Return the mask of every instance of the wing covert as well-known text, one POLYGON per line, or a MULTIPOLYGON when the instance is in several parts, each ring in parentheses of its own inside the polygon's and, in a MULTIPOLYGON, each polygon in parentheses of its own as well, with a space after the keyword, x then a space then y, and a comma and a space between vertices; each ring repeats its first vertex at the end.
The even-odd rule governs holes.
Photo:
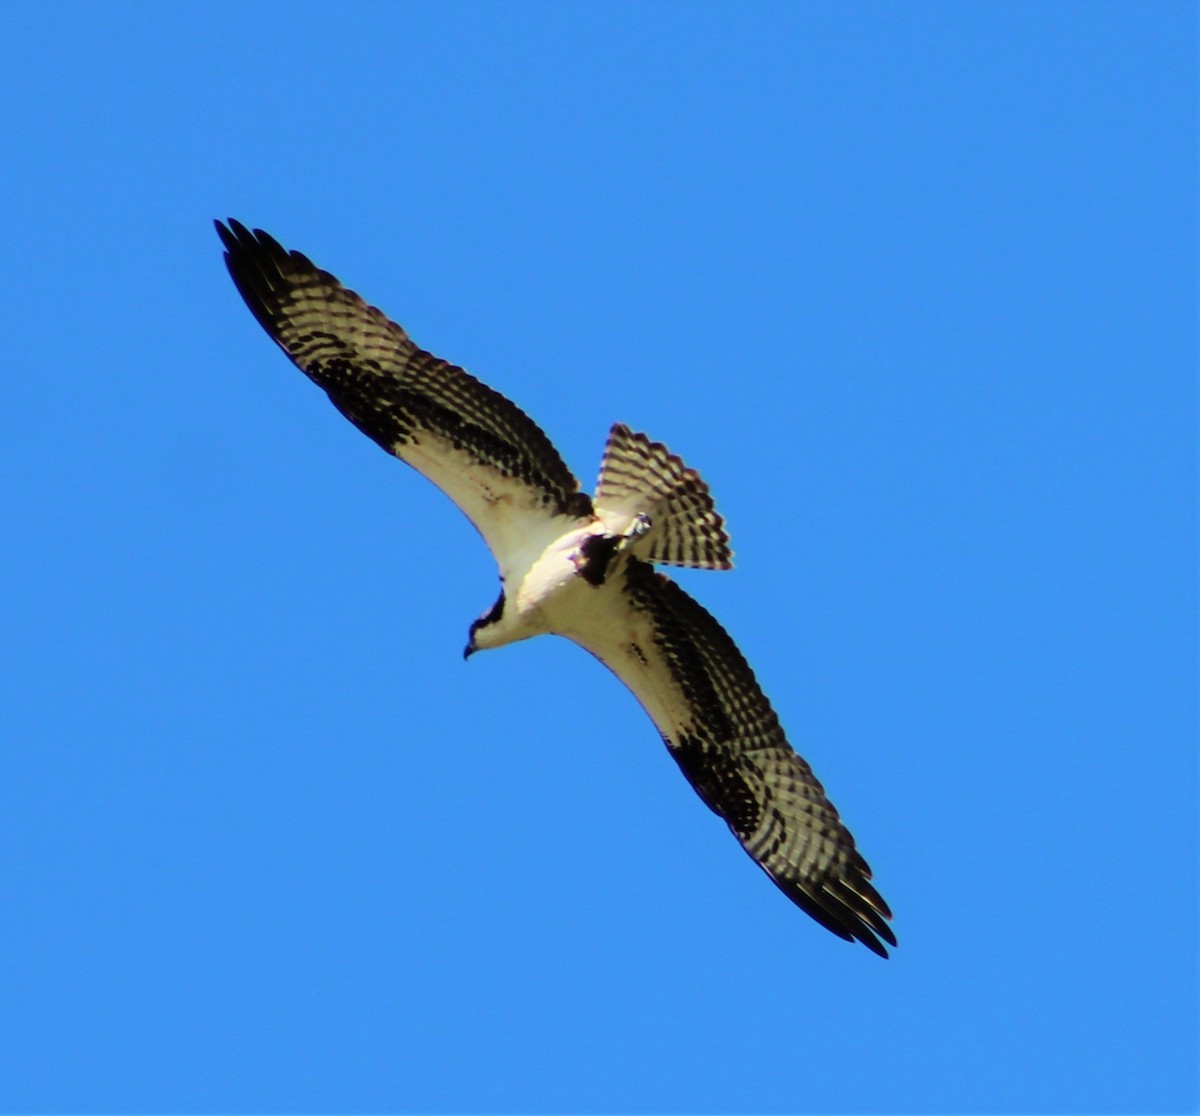
POLYGON ((704 802, 726 822, 742 846, 786 895, 823 926, 844 939, 860 941, 877 954, 887 957, 883 942, 896 945, 889 908, 870 882, 871 871, 810 767, 790 746, 774 711, 742 654, 720 624, 679 586, 644 562, 632 558, 625 568, 621 592, 627 604, 618 625, 622 637, 616 640, 595 629, 567 634, 607 664, 634 692, 658 727, 675 761, 704 802))
POLYGON ((230 221, 228 227, 216 221, 230 275, 246 303, 266 332, 352 423, 383 448, 418 469, 450 496, 473 521, 494 552, 507 543, 505 530, 520 531, 513 512, 576 516, 590 512, 590 501, 544 432, 516 405, 463 370, 417 347, 402 328, 299 252, 286 250, 267 233, 230 221), (506 505, 503 516, 491 513, 499 501, 506 505))

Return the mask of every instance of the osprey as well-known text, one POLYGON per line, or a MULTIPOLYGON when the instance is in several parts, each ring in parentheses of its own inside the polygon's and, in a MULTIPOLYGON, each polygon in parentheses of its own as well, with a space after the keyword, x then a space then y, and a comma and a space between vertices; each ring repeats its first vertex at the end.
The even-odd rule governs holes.
POLYGON ((299 252, 286 250, 266 232, 216 221, 230 275, 250 310, 275 342, 353 424, 384 449, 417 469, 454 501, 482 535, 499 565, 502 591, 492 608, 471 624, 464 656, 545 633, 563 635, 589 651, 629 687, 649 715, 685 777, 783 893, 829 931, 887 957, 882 941, 894 946, 889 908, 869 881, 872 873, 808 765, 789 745, 775 713, 738 648, 716 620, 653 564, 727 570, 732 565, 728 538, 704 480, 662 445, 618 423, 609 432, 595 495, 589 498, 541 429, 514 404, 464 371, 415 346, 404 330, 299 252))

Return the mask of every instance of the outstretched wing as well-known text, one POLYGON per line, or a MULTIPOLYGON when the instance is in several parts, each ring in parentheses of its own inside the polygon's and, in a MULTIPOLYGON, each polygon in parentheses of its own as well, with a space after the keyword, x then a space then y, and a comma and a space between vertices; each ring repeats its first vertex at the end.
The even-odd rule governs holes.
POLYGON ((600 590, 609 595, 603 610, 590 611, 577 629, 561 632, 600 658, 632 690, 656 724, 679 767, 706 804, 725 821, 743 847, 788 897, 826 928, 846 940, 856 939, 881 956, 888 956, 880 940, 894 946, 897 941, 887 922, 892 912, 870 882, 871 871, 807 763, 789 746, 775 713, 738 648, 716 620, 676 584, 641 560, 633 559, 600 590))
POLYGON ((591 503, 545 434, 517 406, 464 371, 418 348, 401 328, 299 252, 288 252, 266 233, 230 220, 228 227, 216 221, 229 272, 246 303, 268 334, 349 420, 384 449, 412 465, 442 489, 472 521, 499 560, 528 534, 530 515, 541 521, 555 515, 589 515, 591 503))

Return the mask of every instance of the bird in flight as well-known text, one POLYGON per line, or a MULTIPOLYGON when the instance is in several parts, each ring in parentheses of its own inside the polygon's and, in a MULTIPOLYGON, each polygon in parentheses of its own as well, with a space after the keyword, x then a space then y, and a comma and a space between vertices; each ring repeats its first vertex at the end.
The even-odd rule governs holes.
POLYGON ((654 564, 725 570, 732 566, 728 537, 704 480, 664 446, 620 423, 610 429, 594 497, 587 496, 543 431, 514 404, 466 372, 417 347, 402 328, 297 251, 286 251, 270 234, 216 221, 230 275, 253 315, 283 351, 365 435, 427 477, 458 505, 483 537, 499 566, 502 591, 490 609, 471 624, 464 656, 546 633, 563 635, 593 654, 631 690, 653 721, 679 768, 708 807, 724 820, 743 848, 792 902, 833 933, 887 957, 884 943, 895 946, 890 909, 870 882, 871 871, 807 763, 793 750, 743 655, 719 623, 654 564))

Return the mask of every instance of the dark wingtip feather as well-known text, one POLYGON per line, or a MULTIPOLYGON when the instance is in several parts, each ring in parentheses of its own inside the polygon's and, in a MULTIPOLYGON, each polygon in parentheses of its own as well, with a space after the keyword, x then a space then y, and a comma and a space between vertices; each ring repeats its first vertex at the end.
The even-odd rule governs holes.
POLYGON ((791 900, 822 926, 846 941, 859 941, 873 952, 886 959, 889 955, 879 937, 894 947, 897 943, 894 935, 885 922, 867 908, 857 909, 862 904, 854 904, 827 888, 821 890, 819 894, 796 885, 788 885, 776 878, 776 882, 791 900))
POLYGON ((247 306, 268 334, 280 344, 275 320, 274 312, 278 291, 287 286, 284 275, 290 256, 272 236, 260 229, 251 230, 235 219, 229 218, 227 227, 219 221, 213 222, 225 248, 224 259, 230 276, 247 306))
MULTIPOLYGON (((885 960, 891 958, 887 950, 871 932, 863 929, 856 937, 863 944, 875 954, 885 960)), ((890 944, 895 945, 894 941, 890 944)))
POLYGON ((214 220, 214 226, 227 252, 234 253, 244 249, 249 241, 252 246, 256 237, 242 223, 233 218, 227 218, 225 223, 218 219, 214 220))

